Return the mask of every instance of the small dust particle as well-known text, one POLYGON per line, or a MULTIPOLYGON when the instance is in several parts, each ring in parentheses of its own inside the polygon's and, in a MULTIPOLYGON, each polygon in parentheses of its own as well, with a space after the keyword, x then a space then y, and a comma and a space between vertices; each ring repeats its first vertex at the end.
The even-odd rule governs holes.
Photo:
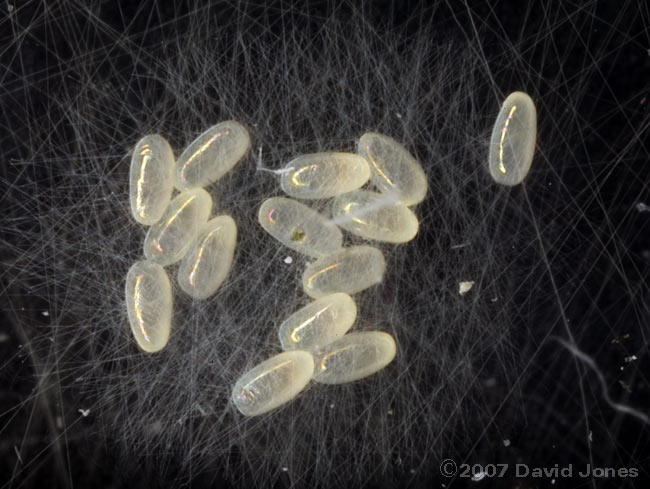
POLYGON ((300 230, 294 230, 291 236, 291 241, 300 243, 304 241, 306 234, 304 231, 300 230))
POLYGON ((650 206, 649 206, 642 202, 639 202, 636 206, 637 211, 640 212, 646 212, 650 211, 650 206))
POLYGON ((617 344, 630 338, 630 337, 629 333, 628 333, 619 338, 618 336, 613 339, 611 343, 613 344, 617 344))
POLYGON ((288 256, 284 258, 284 263, 287 264, 291 264, 293 262, 293 258, 290 256, 288 256))
POLYGON ((463 282, 459 282, 459 287, 458 291, 461 296, 467 293, 473 286, 475 282, 473 281, 461 281, 463 282))
POLYGON ((478 481, 482 480, 486 476, 485 472, 481 471, 478 472, 474 474, 473 475, 471 479, 473 481, 478 481))

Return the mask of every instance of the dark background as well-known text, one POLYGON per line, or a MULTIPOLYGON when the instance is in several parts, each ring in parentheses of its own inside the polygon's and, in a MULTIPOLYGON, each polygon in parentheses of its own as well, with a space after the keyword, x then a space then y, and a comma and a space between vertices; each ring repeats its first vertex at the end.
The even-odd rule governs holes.
MULTIPOLYGON (((650 96, 649 16, 642 2, 586 2, 584 7, 594 12, 587 22, 574 23, 557 3, 509 2, 487 3, 449 2, 430 7, 413 2, 379 2, 363 4, 370 22, 400 27, 415 32, 429 17, 453 40, 476 42, 478 31, 486 58, 499 58, 507 41, 518 41, 532 69, 521 75, 523 80, 533 79, 539 94, 579 91, 581 100, 575 104, 576 125, 585 128, 584 146, 576 147, 572 161, 585 164, 562 168, 561 179, 586 214, 569 219, 560 212, 563 204, 550 190, 530 202, 551 217, 548 207, 556 210, 558 228, 568 227, 557 243, 547 243, 554 274, 545 284, 558 292, 530 301, 531 314, 550 334, 536 335, 534 325, 513 335, 523 357, 531 362, 510 402, 502 404, 498 394, 493 401, 498 410, 486 436, 477 432, 476 445, 463 450, 458 459, 471 463, 525 463, 542 467, 591 464, 608 467, 638 467, 640 474, 635 480, 558 480, 554 487, 643 487, 649 480, 650 434, 648 424, 613 409, 606 399, 597 373, 576 358, 554 338, 567 339, 564 321, 570 320, 578 347, 596 360, 611 400, 636 407, 647 415, 650 402, 648 344, 647 281, 650 259, 650 213, 635 210, 638 202, 650 202, 647 182, 650 166, 647 135, 648 111, 644 96, 650 96), (614 175, 603 179, 597 172, 616 156, 615 148, 631 144, 639 149, 628 151, 614 175), (506 447, 498 432, 511 424, 519 427, 506 447), (556 63, 549 47, 562 46, 566 48, 556 63), (553 43, 538 38, 537 31, 553 36, 553 43), (638 359, 628 365, 623 358, 633 353, 638 359), (599 74, 576 82, 584 73, 599 74), (527 19, 524 33, 520 19, 527 19), (598 70, 584 70, 597 63, 598 70)), ((137 2, 94 3, 88 10, 79 5, 78 16, 67 16, 65 26, 57 17, 58 3, 26 2, 0 22, 0 134, 3 186, 19 180, 24 169, 6 163, 13 159, 28 158, 36 149, 30 146, 30 115, 48 104, 48 92, 67 80, 67 57, 75 55, 61 29, 85 31, 87 14, 100 17, 107 28, 90 36, 97 49, 106 49, 124 33, 145 47, 183 32, 195 4, 177 1, 154 3, 152 10, 137 2)), ((0 487, 145 487, 183 484, 194 487, 217 487, 227 482, 214 473, 188 481, 172 466, 166 468, 163 481, 149 470, 125 476, 119 467, 123 461, 110 441, 87 435, 83 423, 66 434, 67 453, 52 453, 45 421, 24 429, 44 411, 39 396, 28 398, 36 386, 28 356, 14 355, 21 338, 12 335, 0 342, 1 422, 0 487), (32 468, 26 476, 11 478, 16 462, 15 448, 27 436, 32 439, 32 468)), ((472 482, 439 478, 435 470, 421 479, 408 481, 412 487, 465 487, 550 487, 549 478, 472 482)), ((265 3, 239 4, 251 19, 266 18, 265 23, 284 30, 288 3, 274 9, 265 3)), ((342 15, 355 5, 310 2, 301 6, 317 28, 321 16, 342 15)), ((13 297, 3 302, 1 329, 9 331, 21 308, 37 311, 39 305, 13 297)), ((205 13, 222 26, 238 11, 217 3, 205 13)), ((4 263, 9 263, 14 237, 3 227, 4 263)), ((513 72, 494 70, 495 84, 512 82, 513 72)), ((117 54, 96 69, 109 70, 126 62, 117 54)), ((74 140, 74 132, 62 125, 53 129, 63 140, 74 140)), ((47 399, 65 410, 65 399, 47 399)), ((34 311, 33 323, 45 324, 34 311)), ((127 92, 136 105, 142 98, 127 92)), ((367 487, 382 486, 381 481, 372 481, 367 487)))

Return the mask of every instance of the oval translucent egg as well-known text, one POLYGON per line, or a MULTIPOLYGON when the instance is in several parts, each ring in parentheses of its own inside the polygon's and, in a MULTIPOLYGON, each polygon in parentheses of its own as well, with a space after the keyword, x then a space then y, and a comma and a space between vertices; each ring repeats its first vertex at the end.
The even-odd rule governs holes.
POLYGON ((382 369, 392 361, 396 354, 396 345, 392 336, 388 333, 376 331, 365 331, 347 334, 319 350, 315 355, 315 361, 314 380, 321 383, 330 384, 338 384, 350 382, 366 377, 382 369))
POLYGON ((279 332, 280 341, 284 350, 304 350, 313 351, 320 347, 324 346, 342 336, 352 327, 357 315, 357 308, 355 303, 349 295, 344 293, 336 293, 321 298, 295 312, 280 325, 279 332))
POLYGON ((237 381, 233 389, 231 398, 234 404, 241 413, 247 416, 256 416, 272 410, 293 399, 305 387, 312 377, 314 368, 314 360, 312 354, 305 351, 296 350, 281 353, 263 362, 241 376, 237 381))
POLYGON ((177 276, 180 287, 189 295, 196 299, 204 299, 214 294, 225 279, 231 267, 237 238, 237 227, 235 221, 229 215, 223 215, 214 218, 204 224, 180 263, 177 276))
POLYGON ((338 292, 353 294, 361 291, 381 281, 385 270, 385 258, 379 249, 368 246, 355 246, 342 249, 332 254, 324 256, 309 264, 303 273, 302 280, 304 290, 311 297, 318 298, 338 292))
POLYGON ((180 190, 199 187, 204 187, 218 180, 235 166, 243 157, 250 147, 251 143, 249 132, 244 126, 234 120, 228 120, 212 126, 200 135, 185 149, 176 162, 176 187, 180 190))
POLYGON ((325 152, 301 155, 288 163, 281 177, 281 188, 289 196, 302 199, 318 199, 327 198, 354 190, 364 185, 370 179, 370 170, 365 159, 355 154, 338 152, 325 152))
POLYGON ((421 166, 405 147, 390 137, 375 133, 366 133, 360 139, 358 146, 358 153, 366 159, 370 165, 372 182, 381 192, 395 195, 397 199, 406 205, 413 205, 422 201, 426 194, 428 186, 426 176, 421 166))
POLYGON ((528 173, 530 169, 535 149, 537 130, 537 117, 535 105, 530 96, 523 92, 513 92, 506 98, 501 107, 491 135, 489 153, 489 171, 494 181, 503 185, 512 186, 521 183, 528 173))
POLYGON ((170 336, 172 312, 172 295, 170 281, 163 267, 150 261, 140 261, 133 264, 127 273, 125 289, 125 295, 130 328, 137 343, 142 350, 150 353, 159 351, 165 347, 170 336))
POLYGON ((212 198, 205 190, 199 188, 180 193, 170 203, 162 218, 148 230, 144 243, 144 253, 147 258, 164 266, 177 262, 182 258, 196 235, 207 220, 210 214, 212 206, 212 198))
POLYGON ((174 182, 174 154, 168 142, 162 137, 156 134, 144 136, 136 145, 131 160, 129 181, 130 185, 129 192, 131 212, 137 222, 148 226, 153 224, 161 218, 171 199, 174 182))
POLYGON ((412 240, 418 232, 419 222, 416 216, 407 206, 391 197, 390 194, 384 194, 362 190, 358 190, 338 196, 332 204, 332 220, 345 230, 369 240, 397 243, 403 243, 412 240))
POLYGON ((292 199, 280 197, 273 197, 264 201, 260 207, 258 214, 258 221, 265 231, 285 245, 299 252, 309 256, 316 257, 331 253, 341 248, 343 236, 338 226, 332 224, 322 215, 305 205, 292 199))

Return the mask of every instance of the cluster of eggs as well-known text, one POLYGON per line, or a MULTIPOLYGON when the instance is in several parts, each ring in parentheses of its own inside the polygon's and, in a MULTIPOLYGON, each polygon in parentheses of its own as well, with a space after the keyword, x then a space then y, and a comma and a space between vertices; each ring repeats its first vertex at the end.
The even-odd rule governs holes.
MULTIPOLYGON (((242 414, 252 416, 267 412, 293 399, 311 380, 327 384, 351 382, 372 374, 387 366, 397 354, 393 336, 381 331, 348 332, 357 318, 357 307, 351 296, 381 281, 387 264, 380 249, 365 245, 344 247, 342 229, 363 239, 397 244, 410 241, 418 232, 419 220, 409 207, 423 201, 428 188, 426 177, 419 163, 406 148, 392 138, 376 133, 367 133, 360 137, 356 153, 331 152, 300 155, 279 171, 281 188, 288 197, 272 197, 261 203, 257 218, 262 228, 282 244, 313 259, 304 270, 301 287, 314 301, 290 315, 278 328, 283 351, 243 374, 235 383, 230 399, 242 414), (329 218, 300 202, 332 199, 329 218), (375 190, 360 189, 370 181, 375 190)), ((231 267, 237 236, 236 222, 226 214, 209 219, 213 199, 203 188, 219 179, 239 162, 251 146, 249 132, 237 121, 226 121, 209 128, 187 147, 176 162, 169 143, 159 135, 145 136, 135 147, 130 169, 130 198, 132 215, 139 223, 150 226, 144 242, 145 260, 134 263, 126 277, 126 304, 131 330, 142 351, 157 352, 167 345, 171 328, 172 302, 171 284, 164 267, 180 261, 177 277, 180 288, 195 299, 206 299, 221 286, 231 267), (174 186, 181 193, 171 199, 174 186)), ((521 92, 514 92, 503 103, 492 132, 488 165, 492 178, 498 183, 511 186, 521 182, 530 168, 536 140, 536 110, 531 98, 521 92)))
POLYGON ((145 238, 143 249, 145 260, 134 262, 127 274, 125 290, 127 311, 132 332, 140 348, 149 353, 160 351, 166 346, 170 335, 173 305, 171 282, 164 267, 179 262, 177 277, 180 288, 195 299, 204 299, 213 294, 224 281, 231 267, 237 235, 237 225, 229 215, 220 215, 209 220, 213 204, 212 197, 203 187, 212 183, 229 171, 244 155, 250 147, 250 136, 245 127, 234 121, 225 121, 210 128, 189 145, 176 161, 169 143, 159 135, 147 135, 137 143, 132 157, 130 171, 130 195, 131 213, 137 222, 150 226, 145 238), (174 187, 180 192, 171 199, 174 187))
POLYGON ((330 152, 301 155, 291 161, 280 172, 281 188, 288 197, 272 197, 262 203, 258 212, 258 221, 265 231, 287 247, 314 259, 305 269, 302 278, 302 288, 314 301, 290 315, 279 327, 280 343, 284 351, 261 363, 239 378, 232 391, 232 401, 242 414, 251 416, 267 412, 294 398, 311 380, 326 384, 347 383, 366 377, 382 369, 392 361, 396 353, 396 345, 392 335, 381 331, 348 332, 357 318, 357 306, 351 296, 381 281, 386 267, 385 257, 378 248, 370 246, 344 246, 341 228, 366 240, 393 243, 403 243, 415 238, 420 222, 407 205, 413 205, 423 200, 427 190, 427 180, 421 166, 404 147, 391 138, 375 133, 367 133, 360 138, 357 153, 330 152), (321 201, 331 198, 331 219, 299 201, 321 201), (378 191, 360 190, 370 180, 378 191))

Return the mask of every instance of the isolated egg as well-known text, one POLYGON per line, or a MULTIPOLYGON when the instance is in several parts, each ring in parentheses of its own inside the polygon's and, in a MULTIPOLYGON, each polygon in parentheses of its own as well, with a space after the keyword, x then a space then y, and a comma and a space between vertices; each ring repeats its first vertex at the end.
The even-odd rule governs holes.
POLYGON ((521 183, 528 173, 530 169, 535 149, 537 130, 537 117, 535 105, 530 96, 523 92, 513 92, 506 98, 501 107, 491 135, 489 153, 489 171, 494 181, 503 185, 512 186, 521 183))

